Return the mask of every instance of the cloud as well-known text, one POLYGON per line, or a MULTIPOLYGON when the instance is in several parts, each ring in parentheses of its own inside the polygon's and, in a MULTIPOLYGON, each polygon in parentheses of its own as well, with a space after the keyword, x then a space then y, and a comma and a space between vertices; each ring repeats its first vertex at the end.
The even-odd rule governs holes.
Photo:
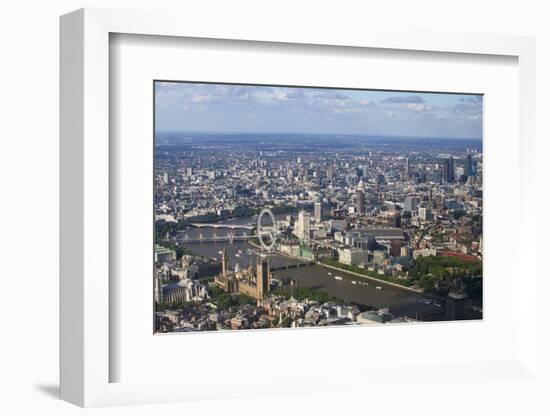
POLYGON ((397 96, 392 96, 388 97, 381 101, 382 103, 391 104, 413 103, 425 103, 425 101, 421 96, 415 95, 399 95, 397 96))
POLYGON ((473 107, 469 104, 467 104, 463 102, 456 104, 453 108, 453 110, 460 112, 468 112, 466 111, 472 110, 473 107))
POLYGON ((289 99, 302 99, 306 97, 306 96, 303 89, 291 89, 293 90, 289 90, 286 94, 286 97, 289 99))
POLYGON ((170 82, 157 81, 156 83, 155 81, 155 87, 157 91, 158 92, 162 92, 178 90, 180 87, 180 83, 170 82))
POLYGON ((351 107, 349 108, 335 108, 334 111, 335 113, 340 114, 346 114, 344 113, 353 114, 358 114, 363 112, 364 111, 360 108, 357 108, 351 107))
POLYGON ((340 112, 344 112, 343 110, 352 108, 354 106, 355 102, 346 94, 334 91, 322 91, 313 95, 311 101, 308 103, 315 108, 322 110, 335 111, 339 108, 340 112))
POLYGON ((420 135, 433 130, 439 134, 458 135, 464 130, 469 135, 479 135, 482 121, 482 95, 466 95, 437 99, 429 95, 393 92, 363 92, 334 89, 281 87, 223 84, 208 84, 176 82, 156 82, 157 123, 165 129, 200 130, 213 129, 243 131, 283 130, 294 131, 337 131, 404 133, 409 134, 413 131, 420 135))
POLYGON ((212 96, 207 94, 205 95, 198 94, 192 96, 191 99, 192 102, 199 103, 207 102, 211 101, 212 96))
POLYGON ((473 96, 462 97, 457 104, 454 105, 451 110, 457 118, 468 121, 481 121, 482 109, 482 95, 471 95, 473 96))
POLYGON ((328 100, 349 100, 349 96, 343 93, 332 91, 322 91, 324 92, 320 92, 315 95, 315 98, 318 98, 328 100))
POLYGON ((307 96, 302 89, 281 87, 257 87, 251 86, 249 87, 245 87, 247 92, 247 96, 250 101, 260 104, 273 105, 277 105, 281 103, 284 103, 288 104, 292 102, 295 103, 304 102, 307 100, 307 96))
POLYGON ((410 103, 402 105, 404 106, 401 107, 412 111, 428 111, 432 109, 432 106, 428 104, 420 103, 410 103))
POLYGON ((482 101, 482 95, 471 95, 473 96, 463 97, 460 100, 460 102, 467 103, 481 103, 482 101))

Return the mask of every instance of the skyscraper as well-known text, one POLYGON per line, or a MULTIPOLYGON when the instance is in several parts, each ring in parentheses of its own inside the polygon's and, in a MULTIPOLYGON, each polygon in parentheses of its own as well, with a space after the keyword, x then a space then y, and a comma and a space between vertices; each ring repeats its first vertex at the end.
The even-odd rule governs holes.
POLYGON ((357 189, 356 192, 356 209, 357 213, 361 215, 365 213, 365 195, 363 190, 361 189, 357 189))
POLYGON ((321 222, 322 220, 322 204, 320 201, 316 201, 314 205, 314 218, 317 223, 321 222))
POLYGON ((327 178, 328 180, 332 180, 334 175, 334 168, 332 164, 328 166, 327 171, 327 178))
POLYGON ((308 239, 310 238, 310 214, 305 211, 300 211, 298 216, 298 220, 295 227, 295 233, 297 237, 301 240, 308 239))
POLYGON ((447 183, 452 183, 455 181, 455 177, 454 172, 455 171, 454 164, 454 160, 452 156, 450 156, 447 160, 446 158, 444 162, 443 173, 443 180, 447 183))
POLYGON ((465 170, 464 174, 468 177, 474 176, 475 175, 474 170, 474 162, 473 162, 471 154, 469 154, 466 156, 465 165, 465 170))
POLYGON ((287 180, 290 182, 294 181, 293 180, 294 174, 293 170, 289 168, 287 172, 287 180))

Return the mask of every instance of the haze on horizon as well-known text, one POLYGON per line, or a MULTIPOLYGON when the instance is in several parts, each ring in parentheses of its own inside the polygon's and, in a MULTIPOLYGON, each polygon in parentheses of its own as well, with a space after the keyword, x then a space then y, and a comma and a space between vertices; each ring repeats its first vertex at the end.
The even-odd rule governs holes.
POLYGON ((155 86, 155 119, 157 132, 170 131, 217 133, 269 133, 334 134, 395 136, 482 139, 482 96, 469 94, 427 93, 296 87, 280 87, 226 84, 215 84, 156 81, 155 86))

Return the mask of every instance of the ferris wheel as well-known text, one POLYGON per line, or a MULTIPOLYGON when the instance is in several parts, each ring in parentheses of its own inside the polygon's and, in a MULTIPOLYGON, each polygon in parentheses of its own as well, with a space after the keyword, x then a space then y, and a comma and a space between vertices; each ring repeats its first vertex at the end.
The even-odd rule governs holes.
POLYGON ((275 248, 276 244, 276 239, 278 232, 275 218, 271 210, 267 209, 263 209, 260 213, 258 217, 257 228, 257 233, 259 241, 261 245, 267 252, 271 252, 275 248), (264 217, 267 217, 271 224, 266 224, 262 221, 264 217), (267 244, 265 240, 269 236, 269 244, 267 244))

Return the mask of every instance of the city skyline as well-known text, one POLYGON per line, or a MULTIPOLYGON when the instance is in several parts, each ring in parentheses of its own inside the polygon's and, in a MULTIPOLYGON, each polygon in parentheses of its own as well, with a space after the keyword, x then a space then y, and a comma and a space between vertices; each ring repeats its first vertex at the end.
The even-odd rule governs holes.
POLYGON ((288 87, 252 85, 217 84, 156 81, 155 86, 155 116, 156 132, 194 132, 240 134, 257 133, 350 135, 422 138, 449 138, 482 139, 482 96, 472 94, 432 93, 299 87, 288 87))
POLYGON ((343 326, 483 319, 483 183, 482 96, 464 95, 231 85, 163 83, 156 84, 154 177, 155 242, 154 253, 154 331, 159 333, 343 326), (172 117, 179 130, 165 131, 172 117), (372 133, 381 121, 384 133, 372 133), (481 137, 463 138, 465 131, 481 137), (246 126, 247 132, 231 131, 246 126))

